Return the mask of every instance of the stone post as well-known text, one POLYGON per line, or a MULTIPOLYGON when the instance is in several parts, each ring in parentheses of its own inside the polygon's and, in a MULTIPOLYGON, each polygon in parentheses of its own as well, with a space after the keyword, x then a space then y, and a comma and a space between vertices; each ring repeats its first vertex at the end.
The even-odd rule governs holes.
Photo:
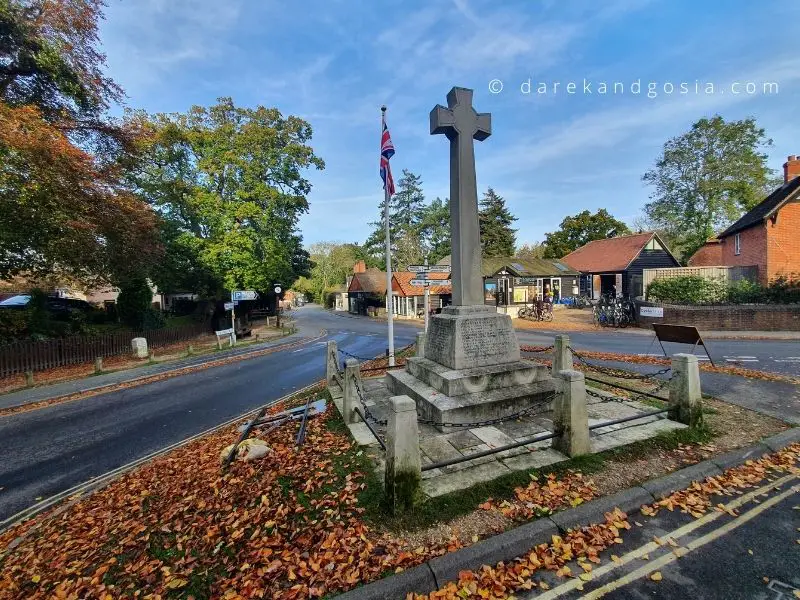
POLYGON ((390 397, 388 422, 386 436, 385 488, 390 509, 394 512, 411 509, 418 495, 421 478, 421 463, 416 405, 410 397, 403 395, 390 397))
POLYGON ((142 359, 149 357, 148 351, 147 342, 146 338, 140 338, 133 338, 131 344, 134 357, 142 359))
POLYGON ((26 387, 30 387, 29 388, 34 386, 34 372, 29 370, 24 372, 25 380, 26 387))
POLYGON ((363 404, 358 393, 358 386, 361 382, 360 365, 357 359, 348 358, 345 362, 343 393, 343 418, 346 424, 351 424, 360 420, 355 411, 356 407, 360 408, 363 414, 363 404))
POLYGON ((327 341, 326 352, 326 380, 328 385, 335 381, 335 377, 338 372, 338 351, 336 342, 333 340, 327 341))
POLYGON ((556 376, 556 395, 553 405, 553 418, 554 432, 559 434, 553 441, 553 448, 571 457, 590 453, 590 445, 584 374, 575 370, 560 370, 556 376))
POLYGON ((696 428, 702 425, 703 421, 701 401, 702 399, 699 372, 699 365, 697 357, 693 354, 678 353, 673 355, 671 364, 672 368, 672 375, 669 394, 670 405, 669 418, 696 428))
POLYGON ((425 332, 418 332, 416 335, 416 357, 424 357, 425 341, 426 336, 425 332))
POLYGON ((569 343, 569 335, 560 334, 555 337, 552 366, 551 373, 557 374, 564 370, 573 370, 573 361, 572 352, 569 343))
POLYGON ((94 363, 95 374, 99 374, 103 372, 103 359, 101 356, 97 356, 94 363))

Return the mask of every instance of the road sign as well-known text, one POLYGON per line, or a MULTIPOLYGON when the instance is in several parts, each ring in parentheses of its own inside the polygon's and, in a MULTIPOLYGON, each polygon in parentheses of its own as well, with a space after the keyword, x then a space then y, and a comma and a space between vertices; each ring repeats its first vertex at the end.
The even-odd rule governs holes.
POLYGON ((424 273, 428 272, 437 273, 450 273, 451 269, 450 265, 408 265, 408 271, 414 273, 424 273))
POLYGON ((276 294, 280 294, 282 290, 281 286, 276 286, 274 287, 274 291, 276 294))
POLYGON ((224 310, 229 311, 227 310, 232 310, 234 306, 234 303, 232 302, 225 302, 224 305, 224 310))
POLYGON ((245 290, 240 290, 238 291, 231 291, 231 299, 234 301, 251 300, 255 300, 259 298, 257 291, 245 290))
POLYGON ((439 286, 451 286, 451 280, 429 279, 412 279, 409 283, 413 286, 427 287, 432 285, 439 286))

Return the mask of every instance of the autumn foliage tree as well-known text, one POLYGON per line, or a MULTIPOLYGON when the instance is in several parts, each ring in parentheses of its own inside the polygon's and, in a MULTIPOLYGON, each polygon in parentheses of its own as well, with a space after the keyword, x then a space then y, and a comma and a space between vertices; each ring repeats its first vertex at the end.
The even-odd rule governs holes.
POLYGON ((121 177, 123 165, 134 157, 141 130, 105 117, 108 107, 122 99, 122 90, 103 74, 106 58, 98 51, 97 23, 102 16, 100 0, 0 0, 0 278, 22 273, 51 273, 56 271, 86 279, 99 278, 115 281, 134 272, 142 272, 157 256, 159 248, 153 236, 157 220, 155 214, 125 186, 121 177))

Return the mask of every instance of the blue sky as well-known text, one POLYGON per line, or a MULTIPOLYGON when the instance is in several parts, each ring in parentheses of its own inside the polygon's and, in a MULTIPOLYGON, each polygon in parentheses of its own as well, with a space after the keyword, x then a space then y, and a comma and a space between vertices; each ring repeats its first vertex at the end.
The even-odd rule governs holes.
POLYGON ((314 128, 313 148, 328 164, 324 171, 312 173, 311 212, 300 221, 306 244, 324 240, 361 242, 367 237, 382 194, 378 170, 380 104, 388 104, 388 121, 397 152, 391 163, 396 179, 404 167, 421 175, 427 198, 449 195, 447 140, 429 133, 428 114, 453 85, 474 88, 476 110, 492 113, 493 135, 476 147, 478 189, 494 187, 518 219, 518 243, 539 241, 567 215, 604 208, 628 223, 637 217, 650 192, 640 181, 667 139, 683 132, 700 117, 717 113, 730 120, 753 115, 774 141, 769 164, 779 171, 788 154, 800 154, 800 50, 795 42, 800 3, 786 1, 610 0, 606 2, 543 0, 455 0, 360 2, 334 0, 287 3, 270 0, 110 0, 100 33, 111 74, 126 90, 129 105, 153 112, 185 111, 193 104, 208 105, 223 95, 244 106, 266 105, 307 119, 314 128), (624 83, 624 93, 600 95, 599 82, 624 83), (762 93, 764 82, 777 82, 778 92, 762 93), (648 82, 657 82, 657 97, 647 98, 648 82), (502 80, 503 91, 492 94, 489 83, 502 80), (643 89, 639 95, 631 93, 631 84, 639 80, 643 89), (532 93, 525 94, 520 86, 530 78, 532 93), (678 94, 680 82, 688 83, 689 94, 678 94), (677 88, 671 95, 662 90, 667 81, 677 88), (746 81, 756 84, 756 94, 747 94, 746 81), (591 83, 592 94, 583 93, 584 78, 591 83), (575 94, 565 93, 570 80, 576 83, 575 94), (714 84, 714 94, 705 93, 708 81, 714 84), (549 93, 535 93, 543 81, 549 93))

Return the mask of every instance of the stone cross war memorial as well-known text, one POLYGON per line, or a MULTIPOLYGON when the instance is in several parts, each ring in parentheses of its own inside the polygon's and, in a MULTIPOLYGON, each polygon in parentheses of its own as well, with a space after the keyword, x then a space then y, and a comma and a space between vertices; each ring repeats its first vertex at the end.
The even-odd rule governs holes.
POLYGON ((445 134, 450 144, 450 214, 452 238, 451 275, 454 303, 442 309, 441 314, 432 317, 424 346, 424 355, 408 359, 406 371, 395 371, 387 374, 388 389, 395 395, 407 395, 414 400, 421 415, 439 422, 464 423, 504 416, 551 396, 556 386, 544 365, 521 360, 519 346, 510 316, 497 313, 494 307, 484 305, 480 268, 481 255, 474 145, 475 140, 484 141, 491 135, 491 114, 476 112, 472 105, 473 91, 455 86, 447 95, 447 107, 438 105, 430 112, 430 134, 445 134))

